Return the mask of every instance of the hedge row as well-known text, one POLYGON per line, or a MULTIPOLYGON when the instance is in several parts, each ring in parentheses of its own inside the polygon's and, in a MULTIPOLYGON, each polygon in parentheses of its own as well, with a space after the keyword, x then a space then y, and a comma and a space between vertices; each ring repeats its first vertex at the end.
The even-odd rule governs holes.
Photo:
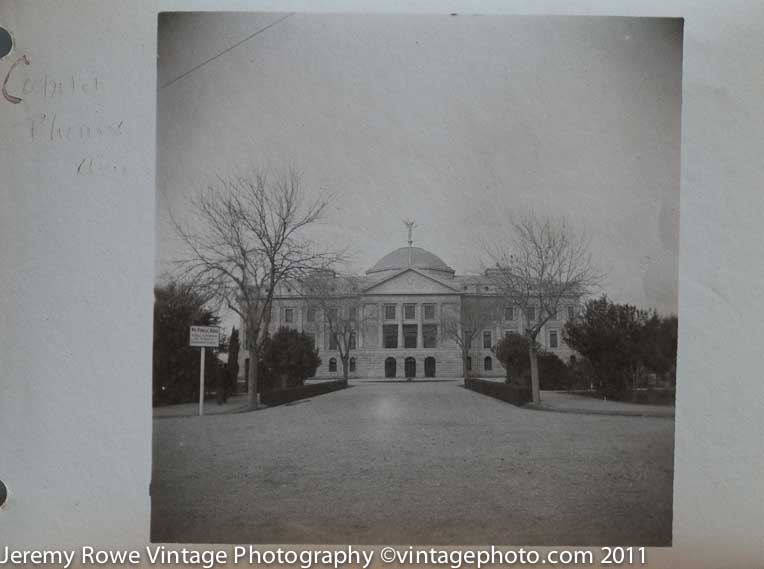
POLYGON ((261 394, 261 402, 269 406, 281 405, 286 403, 335 391, 342 389, 347 388, 348 384, 346 380, 338 380, 318 383, 313 383, 297 387, 280 390, 269 391, 261 394))
MULTIPOLYGON (((640 389, 628 390, 619 394, 609 394, 608 399, 625 402, 642 404, 671 406, 675 404, 675 390, 671 389, 640 389)), ((602 392, 594 390, 574 390, 569 393, 593 398, 600 399, 606 396, 602 392)))
POLYGON ((523 387, 511 384, 482 380, 473 378, 469 378, 465 380, 465 387, 471 390, 505 401, 514 405, 521 406, 532 401, 532 395, 530 387, 523 387))

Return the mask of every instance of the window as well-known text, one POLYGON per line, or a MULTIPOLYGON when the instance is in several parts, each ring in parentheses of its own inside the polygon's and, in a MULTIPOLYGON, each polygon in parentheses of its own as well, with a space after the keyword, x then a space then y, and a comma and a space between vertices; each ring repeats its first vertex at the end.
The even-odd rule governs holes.
POLYGON ((433 304, 424 304, 424 319, 427 320, 434 320, 435 318, 435 305, 433 304))
POLYGON ((408 320, 412 320, 416 318, 416 305, 412 304, 404 304, 404 319, 408 320))
POLYGON ((356 371, 356 359, 354 358, 350 358, 349 363, 349 370, 351 373, 356 371))
POLYGON ((349 308, 349 319, 354 322, 357 318, 357 307, 354 306, 349 308))
POLYGON ((504 320, 507 321, 511 321, 515 320, 515 314, 514 307, 505 307, 504 310, 504 320))
POLYGON ((294 321, 294 309, 290 308, 285 308, 284 311, 284 319, 286 323, 293 323, 294 321))
POLYGON ((418 326, 415 324, 408 324, 403 326, 404 348, 417 348, 417 340, 418 326))
POLYGON ((338 348, 337 338, 335 334, 330 332, 329 337, 329 350, 337 350, 338 348))
POLYGON ((526 312, 527 320, 530 321, 535 321, 536 317, 536 311, 535 307, 528 307, 526 312))
POLYGON ((384 307, 384 316, 385 320, 396 320, 396 305, 392 304, 386 304, 384 307))
POLYGON ((484 331, 483 334, 483 348, 486 349, 490 349, 492 345, 492 335, 491 331, 484 331))
POLYGON ((352 350, 356 349, 356 341, 355 334, 351 332, 348 343, 348 350, 352 350))
POLYGON ((509 336, 510 334, 514 334, 518 332, 515 331, 517 330, 508 329, 504 330, 504 334, 505 338, 509 336))
POLYGON ((568 320, 572 320, 575 319, 575 305, 571 305, 567 307, 567 314, 568 320))
POLYGON ((437 324, 423 324, 422 328, 423 342, 423 348, 437 348, 437 324))
POLYGON ((336 358, 330 358, 329 363, 329 372, 336 372, 337 370, 337 362, 336 358))
POLYGON ((328 312, 328 316, 329 320, 333 323, 336 323, 338 320, 338 309, 336 308, 330 308, 328 312))
POLYGON ((558 315, 559 317, 558 311, 556 308, 555 309, 551 309, 549 310, 550 320, 555 321, 559 320, 558 315))
POLYGON ((492 371, 492 358, 490 357, 485 357, 484 362, 484 370, 487 371, 492 371))
POLYGON ((470 349, 472 344, 473 332, 470 330, 464 330, 463 333, 463 340, 464 346, 468 349, 470 349))
POLYGON ((308 308, 307 313, 307 321, 310 322, 315 322, 316 315, 316 311, 315 308, 308 308))
POLYGON ((549 347, 553 349, 558 348, 559 346, 558 331, 554 330, 553 330, 549 332, 549 347))
POLYGON ((398 348, 398 326, 394 324, 390 325, 383 325, 383 344, 384 348, 398 348))

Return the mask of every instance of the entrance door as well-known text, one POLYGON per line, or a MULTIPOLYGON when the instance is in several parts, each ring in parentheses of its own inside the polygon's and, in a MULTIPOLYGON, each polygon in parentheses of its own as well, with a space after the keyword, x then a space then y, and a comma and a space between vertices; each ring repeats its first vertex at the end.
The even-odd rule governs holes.
POLYGON ((425 377, 435 377, 436 371, 436 362, 434 357, 427 357, 424 362, 425 377))
POLYGON ((396 362, 395 358, 389 357, 385 359, 385 378, 396 378, 396 362))
POLYGON ((409 357, 405 359, 405 374, 406 378, 411 378, 416 377, 416 361, 413 357, 409 357))

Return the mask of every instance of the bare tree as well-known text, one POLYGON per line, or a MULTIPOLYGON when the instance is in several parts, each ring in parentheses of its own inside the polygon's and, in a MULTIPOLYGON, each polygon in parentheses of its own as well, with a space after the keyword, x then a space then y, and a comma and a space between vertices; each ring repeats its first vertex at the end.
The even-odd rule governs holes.
POLYGON ((308 200, 299 174, 292 168, 273 173, 268 170, 257 170, 248 175, 226 178, 198 193, 190 202, 191 216, 182 223, 173 218, 176 231, 188 249, 188 256, 180 261, 184 275, 190 279, 194 286, 240 316, 244 324, 244 344, 250 355, 248 386, 250 407, 258 407, 258 363, 271 320, 273 299, 277 286, 284 281, 295 280, 309 272, 330 266, 342 257, 342 252, 320 249, 304 234, 306 229, 320 220, 328 204, 327 199, 321 196, 313 200, 308 200))
POLYGON ((348 380, 351 351, 355 350, 361 331, 367 326, 377 321, 376 314, 366 314, 360 302, 359 281, 354 277, 340 276, 328 271, 316 271, 302 279, 299 286, 309 313, 313 315, 315 323, 322 326, 329 338, 330 348, 338 351, 343 370, 343 379, 348 380))
POLYGON ((542 217, 531 212, 511 222, 506 241, 484 246, 493 264, 486 272, 495 285, 497 293, 507 305, 519 308, 524 325, 524 335, 528 338, 531 369, 531 384, 533 401, 538 404, 540 400, 540 389, 537 354, 538 350, 537 337, 547 321, 556 316, 565 302, 577 302, 581 296, 591 293, 601 280, 603 275, 596 269, 590 251, 590 243, 585 233, 575 231, 565 218, 542 217))
POLYGON ((492 326, 497 319, 497 303, 495 298, 483 297, 463 299, 460 311, 454 306, 449 306, 444 308, 441 320, 440 335, 443 340, 452 340, 457 344, 461 352, 464 379, 467 379, 469 370, 468 361, 474 340, 485 327, 492 326))

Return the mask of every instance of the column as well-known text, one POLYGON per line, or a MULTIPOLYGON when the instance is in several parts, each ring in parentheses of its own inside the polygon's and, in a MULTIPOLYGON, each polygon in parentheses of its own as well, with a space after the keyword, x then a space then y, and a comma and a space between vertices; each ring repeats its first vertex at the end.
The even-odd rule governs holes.
POLYGON ((363 346, 364 326, 366 311, 366 305, 361 302, 358 306, 357 310, 358 318, 356 322, 356 331, 355 333, 356 349, 361 349, 363 346))
POLYGON ((384 348, 383 328, 384 322, 384 308, 383 304, 379 303, 377 305, 378 331, 378 348, 384 348))
POLYGON ((416 306, 417 314, 417 348, 423 348, 423 332, 422 328, 423 320, 423 304, 419 302, 416 306))
POLYGON ((398 347, 399 349, 403 348, 403 306, 400 302, 396 307, 396 313, 398 328, 398 347))
POLYGON ((303 314, 304 306, 302 305, 298 305, 296 309, 297 313, 297 321, 298 331, 303 332, 304 332, 303 321, 303 314))

